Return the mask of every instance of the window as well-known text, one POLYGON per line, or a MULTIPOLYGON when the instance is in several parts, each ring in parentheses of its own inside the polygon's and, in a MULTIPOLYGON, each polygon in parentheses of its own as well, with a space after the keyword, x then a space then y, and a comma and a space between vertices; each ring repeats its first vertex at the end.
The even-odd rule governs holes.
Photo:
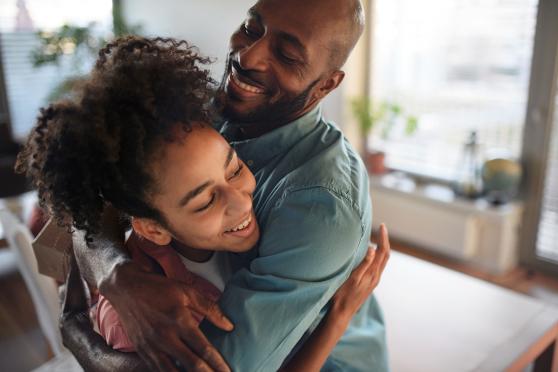
POLYGON ((418 117, 418 129, 410 136, 401 131, 393 131, 388 138, 381 138, 378 133, 372 134, 369 145, 384 150, 388 167, 448 180, 454 178, 464 142, 472 130, 476 130, 485 151, 498 150, 516 158, 520 157, 523 126, 525 115, 537 9, 537 0, 375 0, 374 27, 372 42, 372 74, 371 90, 375 106, 384 102, 398 104, 405 113, 418 117))
POLYGON ((83 26, 95 21, 100 32, 106 33, 111 22, 111 14, 112 4, 110 0, 95 1, 53 0, 49 1, 39 0, 11 0, 0 2, 0 41, 8 104, 10 113, 12 134, 14 138, 20 141, 27 136, 29 131, 35 123, 39 108, 47 104, 49 94, 65 79, 78 73, 89 71, 93 61, 86 59, 81 61, 80 65, 75 67, 71 57, 63 58, 59 66, 52 65, 34 68, 31 59, 31 52, 39 43, 35 33, 39 30, 51 30, 59 27, 66 23, 83 26))

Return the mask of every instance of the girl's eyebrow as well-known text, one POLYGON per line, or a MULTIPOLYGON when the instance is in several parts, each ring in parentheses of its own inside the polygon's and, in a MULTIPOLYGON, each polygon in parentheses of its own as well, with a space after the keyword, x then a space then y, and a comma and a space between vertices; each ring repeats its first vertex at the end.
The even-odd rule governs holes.
POLYGON ((227 168, 231 161, 234 155, 234 150, 231 146, 227 155, 227 157, 224 165, 224 169, 228 169, 227 168))
POLYGON ((180 207, 184 207, 188 202, 196 196, 203 192, 206 188, 212 184, 213 184, 213 181, 206 181, 206 182, 190 191, 184 196, 180 199, 179 204, 180 207))

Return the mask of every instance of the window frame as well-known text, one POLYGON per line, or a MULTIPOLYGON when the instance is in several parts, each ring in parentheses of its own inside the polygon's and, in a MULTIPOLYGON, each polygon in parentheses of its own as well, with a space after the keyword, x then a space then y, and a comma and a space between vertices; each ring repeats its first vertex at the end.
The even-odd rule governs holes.
POLYGON ((551 275, 558 276, 558 262, 546 260, 536 255, 536 242, 541 215, 546 173, 549 158, 551 135, 553 127, 554 115, 558 115, 555 108, 558 80, 558 21, 558 3, 554 0, 539 0, 533 55, 530 78, 527 109, 523 134, 522 161, 524 172, 521 196, 525 203, 522 227, 520 237, 519 258, 522 265, 551 275))
POLYGON ((7 94, 4 76, 2 53, 2 46, 0 41, 0 153, 6 152, 13 147, 13 135, 11 127, 10 115, 8 103, 7 98, 7 94))
MULTIPOLYGON (((558 115, 558 111, 555 112, 555 101, 558 90, 558 21, 558 2, 554 0, 539 0, 538 5, 527 100, 526 115, 524 121, 521 154, 521 161, 524 172, 519 198, 524 202, 524 207, 518 242, 519 264, 524 267, 546 273, 558 277, 558 263, 538 257, 536 253, 536 246, 539 223, 541 218, 542 204, 547 166, 549 159, 550 144, 554 115, 558 115)), ((363 93, 370 97, 372 80, 370 75, 373 61, 373 47, 369 41, 366 45, 366 63, 365 68, 366 86, 363 93)), ((389 170, 404 172, 421 182, 435 182, 441 184, 450 185, 451 181, 394 168, 389 170)), ((369 18, 371 24, 376 16, 374 9, 375 0, 365 0, 369 18)), ((370 40, 373 36, 373 27, 368 27, 365 31, 370 40)))

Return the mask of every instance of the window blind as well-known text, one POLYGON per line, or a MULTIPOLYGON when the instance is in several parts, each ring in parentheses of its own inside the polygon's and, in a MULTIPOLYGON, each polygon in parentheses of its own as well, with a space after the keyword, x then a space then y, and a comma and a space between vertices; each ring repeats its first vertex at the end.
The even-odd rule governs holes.
POLYGON ((5 32, 0 34, 0 44, 2 48, 2 55, 8 104, 10 110, 12 133, 15 139, 21 140, 26 137, 30 129, 34 126, 39 108, 47 104, 47 97, 55 87, 73 72, 70 62, 67 58, 62 60, 60 66, 46 66, 34 69, 31 59, 31 52, 39 43, 35 32, 5 32))

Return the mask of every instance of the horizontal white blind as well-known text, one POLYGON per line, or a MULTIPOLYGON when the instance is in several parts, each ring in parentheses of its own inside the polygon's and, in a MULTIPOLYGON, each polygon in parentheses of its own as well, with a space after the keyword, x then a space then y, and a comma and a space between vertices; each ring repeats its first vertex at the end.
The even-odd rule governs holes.
MULTIPOLYGON (((0 34, 1 39, 2 55, 8 103, 11 119, 12 132, 15 138, 20 140, 26 136, 35 123, 39 108, 48 104, 47 98, 54 88, 66 78, 76 73, 70 56, 64 56, 59 66, 48 65, 37 68, 33 67, 31 52, 40 44, 35 32, 6 32, 0 34)), ((86 66, 80 66, 80 70, 89 70, 93 60, 85 62, 86 66)))
POLYGON ((25 137, 34 124, 39 108, 47 103, 46 99, 48 95, 63 78, 68 75, 68 69, 64 64, 60 67, 49 66, 34 68, 31 59, 31 52, 39 43, 37 37, 34 32, 8 32, 0 34, 7 95, 11 118, 13 135, 17 140, 25 137))
POLYGON ((544 192, 542 201, 541 216, 537 237, 537 255, 544 258, 556 261, 558 262, 558 95, 555 104, 554 118, 546 171, 544 192))
POLYGON ((372 95, 376 103, 386 102, 399 104, 404 112, 419 117, 418 129, 414 135, 406 136, 402 128, 396 129, 386 141, 376 133, 369 139, 371 147, 378 147, 386 152, 388 166, 436 177, 450 179, 455 175, 463 145, 471 130, 476 130, 485 151, 498 149, 518 159, 520 152, 536 18, 537 0, 376 0, 373 51, 372 95))

